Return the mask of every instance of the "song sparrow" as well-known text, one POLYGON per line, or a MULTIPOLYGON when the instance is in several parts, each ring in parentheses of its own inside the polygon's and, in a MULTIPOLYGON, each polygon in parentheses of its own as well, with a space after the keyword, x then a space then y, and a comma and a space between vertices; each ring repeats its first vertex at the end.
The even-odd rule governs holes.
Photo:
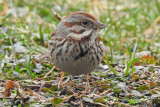
POLYGON ((52 37, 49 43, 51 48, 50 54, 54 61, 56 67, 57 67, 62 71, 68 73, 72 75, 77 75, 86 74, 96 69, 97 66, 101 63, 103 55, 104 55, 104 46, 99 36, 98 35, 98 29, 102 29, 106 27, 107 26, 99 22, 96 18, 89 14, 85 12, 74 12, 60 21, 55 31, 52 35, 52 37))

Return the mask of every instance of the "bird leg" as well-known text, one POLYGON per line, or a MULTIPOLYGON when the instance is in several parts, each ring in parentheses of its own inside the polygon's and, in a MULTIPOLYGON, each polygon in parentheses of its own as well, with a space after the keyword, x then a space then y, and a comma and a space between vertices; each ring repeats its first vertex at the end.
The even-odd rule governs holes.
POLYGON ((90 84, 88 78, 88 74, 86 74, 87 86, 87 90, 89 94, 91 91, 90 84))
POLYGON ((63 84, 64 72, 61 72, 61 75, 62 73, 58 86, 58 90, 63 84))

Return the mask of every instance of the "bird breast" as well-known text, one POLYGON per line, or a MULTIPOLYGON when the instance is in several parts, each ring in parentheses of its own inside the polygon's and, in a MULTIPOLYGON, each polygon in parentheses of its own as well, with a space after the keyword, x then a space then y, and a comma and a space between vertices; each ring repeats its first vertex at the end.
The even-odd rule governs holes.
POLYGON ((64 72, 74 75, 77 75, 86 74, 94 70, 98 65, 101 61, 104 53, 103 50, 103 43, 99 40, 95 39, 94 41, 90 41, 86 42, 87 41, 77 41, 70 39, 59 39, 55 38, 51 40, 54 40, 52 47, 53 45, 53 47, 51 51, 51 55, 53 59, 56 66, 57 67, 64 72))

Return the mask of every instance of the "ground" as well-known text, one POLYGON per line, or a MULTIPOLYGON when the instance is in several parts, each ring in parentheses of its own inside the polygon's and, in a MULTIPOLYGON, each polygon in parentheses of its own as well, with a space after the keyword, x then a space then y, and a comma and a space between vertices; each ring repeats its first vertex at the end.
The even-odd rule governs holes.
POLYGON ((160 28, 160 0, 83 0, 5 0, 0 0, 0 105, 7 106, 19 106, 17 107, 26 106, 44 106, 48 107, 53 106, 86 107, 84 106, 93 107, 133 107, 131 106, 140 107, 160 107, 160 28), (59 20, 54 17, 51 8, 61 17, 67 16, 69 13, 77 11, 85 11, 90 13, 97 17, 101 22, 107 25, 106 29, 102 30, 99 34, 104 44, 105 44, 106 54, 102 62, 96 70, 88 75, 91 87, 91 93, 88 93, 85 77, 84 75, 76 76, 72 76, 66 73, 64 76, 63 86, 58 89, 58 83, 60 79, 60 72, 58 68, 54 67, 53 61, 49 58, 37 59, 43 56, 49 51, 48 44, 51 37, 51 33, 55 30, 59 20))

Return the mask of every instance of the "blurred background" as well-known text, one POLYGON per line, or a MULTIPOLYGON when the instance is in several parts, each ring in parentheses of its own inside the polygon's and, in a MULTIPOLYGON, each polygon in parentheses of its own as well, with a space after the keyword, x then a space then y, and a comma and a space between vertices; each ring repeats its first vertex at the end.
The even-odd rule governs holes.
MULTIPOLYGON (((0 53, 4 52, 3 48, 10 45, 19 42, 21 43, 18 43, 31 51, 35 51, 35 46, 42 54, 44 49, 48 50, 48 41, 51 37, 50 35, 55 29, 59 21, 55 18, 54 18, 51 10, 52 8, 62 17, 63 17, 74 11, 85 11, 90 13, 97 17, 100 21, 106 24, 108 28, 100 32, 100 35, 105 45, 111 47, 114 55, 118 55, 119 58, 125 56, 125 57, 130 55, 129 48, 132 51, 135 44, 137 41, 137 47, 136 52, 142 52, 139 56, 146 55, 153 55, 157 59, 159 59, 160 53, 160 0, 73 0, 14 0, 0 0, 0 48, 0 53)), ((115 59, 116 62, 116 56, 115 59)))

